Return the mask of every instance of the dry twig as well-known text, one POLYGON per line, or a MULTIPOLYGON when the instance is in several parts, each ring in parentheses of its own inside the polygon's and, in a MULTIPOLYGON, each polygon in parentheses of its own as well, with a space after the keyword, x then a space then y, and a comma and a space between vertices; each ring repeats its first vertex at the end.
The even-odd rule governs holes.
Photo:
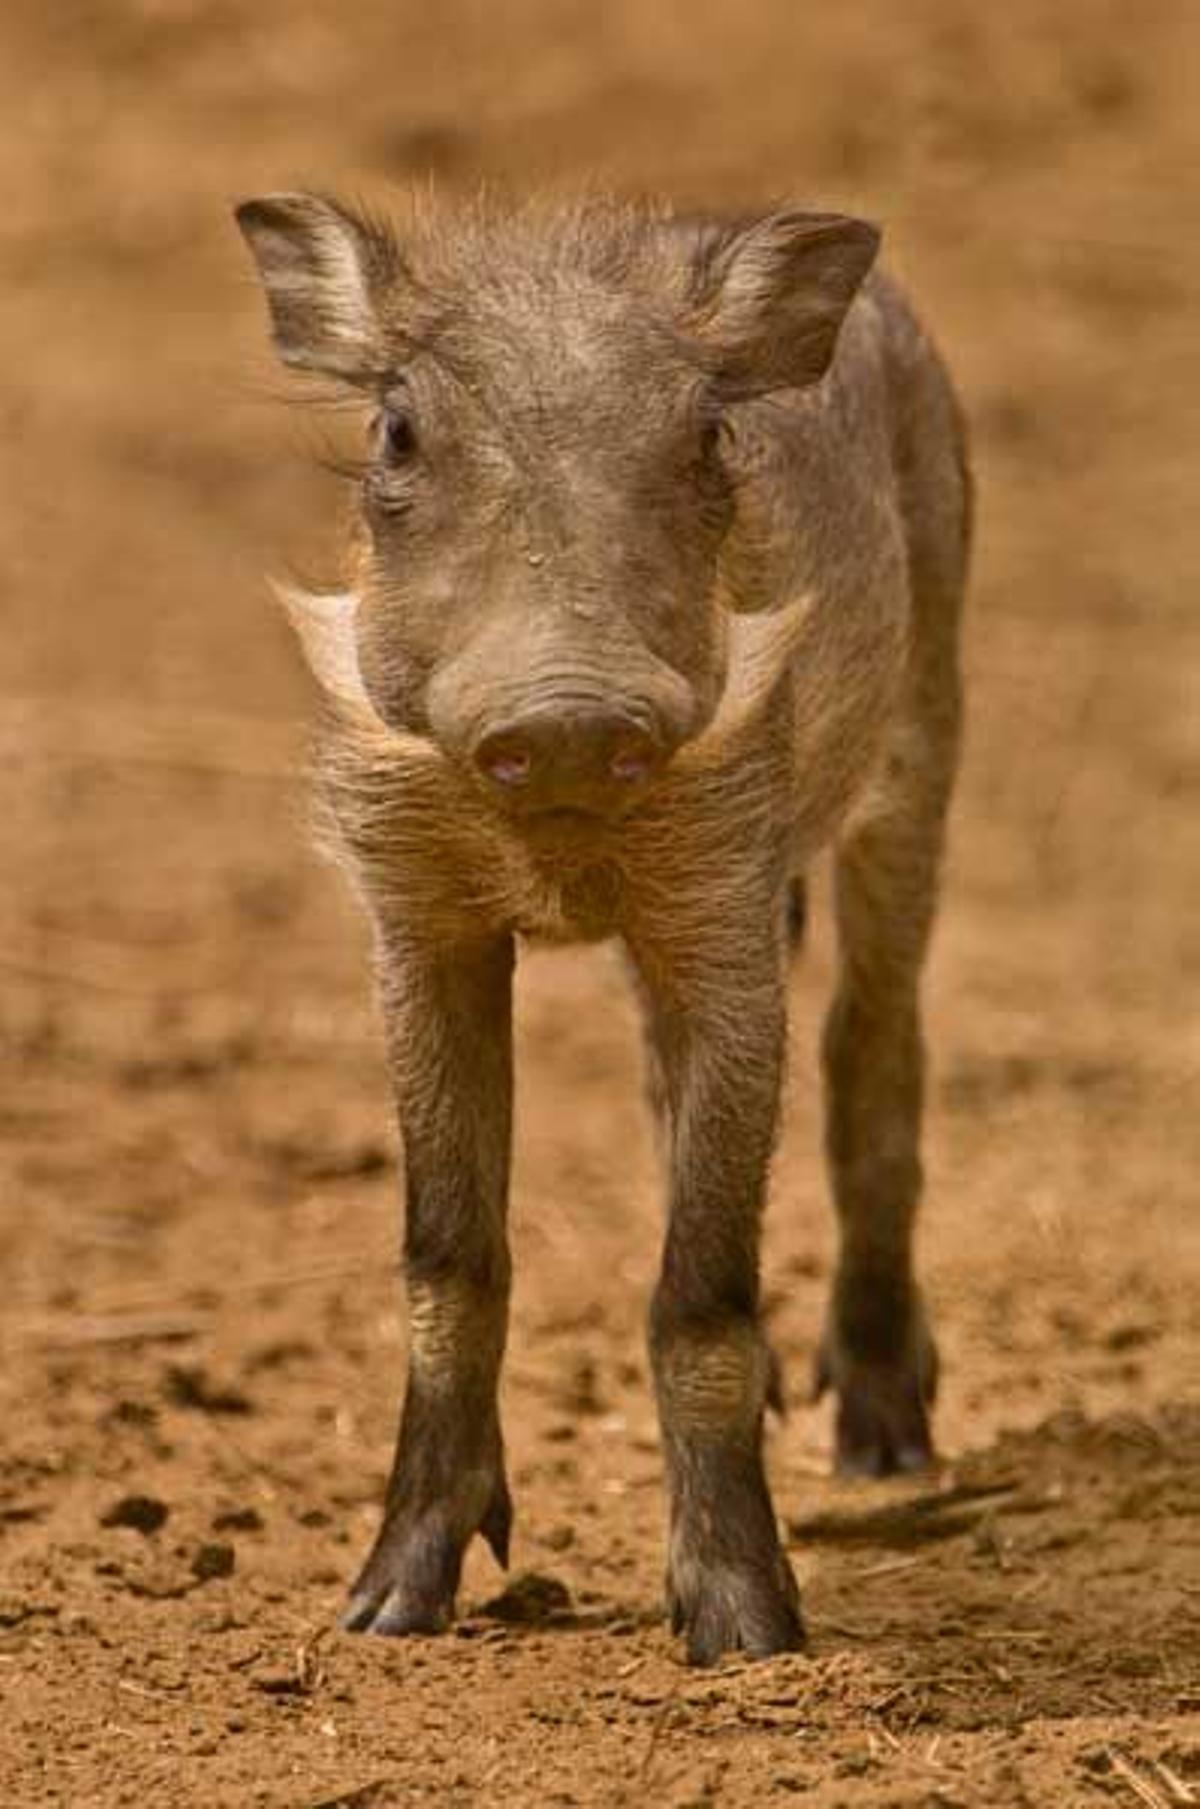
POLYGON ((1168 1805, 1157 1789, 1114 1747, 1107 1747, 1105 1751, 1113 1771, 1148 1809, 1168 1809, 1168 1805))
POLYGON ((63 1350, 124 1343, 173 1342, 193 1338, 202 1330, 203 1321, 195 1315, 151 1314, 99 1315, 81 1315, 66 1319, 49 1319, 26 1329, 43 1348, 63 1350))

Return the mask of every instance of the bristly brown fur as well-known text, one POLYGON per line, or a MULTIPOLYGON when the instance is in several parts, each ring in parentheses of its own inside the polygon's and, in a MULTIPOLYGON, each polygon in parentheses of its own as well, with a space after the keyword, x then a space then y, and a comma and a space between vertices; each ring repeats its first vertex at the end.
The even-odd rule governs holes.
POLYGON ((878 234, 864 223, 787 209, 736 221, 590 199, 573 206, 455 207, 414 196, 397 226, 319 198, 287 195, 245 205, 239 217, 262 271, 277 342, 286 361, 371 394, 379 410, 344 596, 285 599, 326 697, 319 780, 328 830, 372 915, 393 1082, 405 1138, 406 1260, 415 1346, 383 1527, 347 1609, 348 1626, 392 1633, 443 1626, 452 1613, 464 1547, 479 1532, 505 1558, 511 1514, 497 1404, 509 1285, 506 1220, 511 1129, 511 988, 517 937, 622 939, 645 1007, 653 1089, 669 1153, 669 1218, 649 1333, 670 1490, 669 1607, 694 1659, 783 1650, 803 1638, 795 1585, 779 1544, 760 1448, 774 1365, 758 1324, 758 1237, 785 1063, 788 938, 807 863, 831 846, 842 962, 824 1041, 828 1155, 842 1238, 817 1382, 836 1391, 839 1465, 876 1474, 928 1462, 936 1358, 912 1271, 923 1078, 917 988, 936 906, 941 848, 959 741, 958 627, 969 540, 969 487, 962 425, 944 369, 897 290, 870 270, 878 234), (499 728, 554 722, 563 746, 600 709, 653 729, 664 757, 616 807, 541 817, 498 795, 477 755, 499 728))

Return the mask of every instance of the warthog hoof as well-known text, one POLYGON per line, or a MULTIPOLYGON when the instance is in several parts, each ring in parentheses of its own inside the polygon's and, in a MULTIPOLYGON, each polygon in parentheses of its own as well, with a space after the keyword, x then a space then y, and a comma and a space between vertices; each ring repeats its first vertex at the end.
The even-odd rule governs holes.
POLYGON ((832 1388, 836 1396, 835 1469, 838 1474, 853 1477, 880 1477, 930 1468, 935 1460, 928 1413, 936 1394, 939 1366, 936 1346, 918 1305, 895 1358, 857 1356, 830 1320, 818 1350, 814 1373, 814 1400, 832 1388))
POLYGON ((711 1665, 725 1655, 740 1652, 754 1658, 765 1658, 777 1653, 802 1649, 806 1641, 798 1592, 792 1570, 781 1550, 769 1565, 740 1568, 709 1567, 677 1560, 668 1573, 667 1596, 672 1631, 685 1637, 688 1663, 701 1666, 711 1665))
POLYGON ((467 1519, 448 1504, 416 1512, 402 1503, 387 1512, 382 1530, 338 1621, 346 1631, 392 1636, 443 1632, 453 1619, 463 1556, 475 1530, 485 1538, 500 1565, 507 1567, 512 1510, 506 1483, 499 1477, 482 1517, 467 1519))

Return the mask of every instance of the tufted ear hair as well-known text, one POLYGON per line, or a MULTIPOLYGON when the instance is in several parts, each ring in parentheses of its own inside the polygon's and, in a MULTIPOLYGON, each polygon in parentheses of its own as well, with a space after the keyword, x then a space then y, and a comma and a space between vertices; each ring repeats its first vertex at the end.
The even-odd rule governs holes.
POLYGON ((235 218, 255 261, 267 300, 275 347, 283 364, 353 381, 362 381, 380 365, 380 301, 404 273, 403 261, 391 232, 382 224, 331 199, 307 193, 281 193, 243 201, 235 210, 235 218))
POLYGON ((854 217, 787 209, 744 224, 712 228, 701 235, 692 256, 693 329, 712 351, 720 373, 732 388, 756 394, 787 387, 802 387, 819 381, 832 361, 842 323, 876 256, 881 235, 874 225, 854 217))

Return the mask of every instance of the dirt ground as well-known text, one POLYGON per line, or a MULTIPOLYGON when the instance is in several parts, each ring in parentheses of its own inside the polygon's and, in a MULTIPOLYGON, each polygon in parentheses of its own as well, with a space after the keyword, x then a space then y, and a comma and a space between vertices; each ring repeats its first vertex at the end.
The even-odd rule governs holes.
POLYGON ((304 4, 299 0, 9 0, 3 11, 0 462, 0 1026, 7 1063, 0 1109, 0 1801, 7 1805, 761 1804, 953 1809, 1200 1803, 1200 1235, 1196 1233, 1200 804, 1197 440, 1196 23, 1192 0, 793 5, 787 0, 304 4), (373 194, 432 172, 445 183, 595 184, 731 202, 790 194, 873 214, 958 371, 975 431, 982 520, 970 635, 971 736, 928 1003, 934 1062, 922 1257, 947 1363, 938 1426, 946 1473, 924 1484, 836 1486, 827 1476, 829 1418, 805 1389, 831 1258, 812 1061, 831 957, 823 919, 795 987, 793 1080, 770 1217, 765 1277, 792 1410, 770 1433, 770 1465, 808 1603, 809 1654, 690 1673, 661 1622, 661 1473, 640 1332, 659 1239, 658 1182, 640 1102, 633 1016, 611 951, 532 955, 521 988, 516 1305, 505 1409, 518 1516, 514 1585, 473 1553, 455 1635, 389 1644, 330 1631, 377 1516, 403 1368, 392 1128, 359 919, 307 842, 301 764, 306 686, 261 580, 269 565, 332 572, 338 487, 312 460, 317 431, 278 407, 258 298, 226 211, 233 195, 308 180, 373 194))

